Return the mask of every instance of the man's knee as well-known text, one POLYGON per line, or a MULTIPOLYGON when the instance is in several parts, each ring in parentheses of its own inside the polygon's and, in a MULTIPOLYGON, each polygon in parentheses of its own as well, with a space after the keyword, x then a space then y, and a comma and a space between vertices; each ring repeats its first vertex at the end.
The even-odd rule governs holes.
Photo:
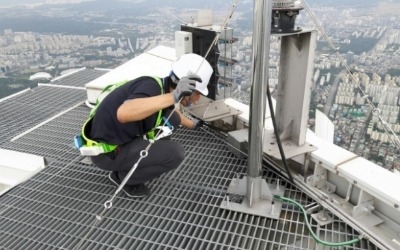
POLYGON ((176 142, 170 142, 170 143, 163 145, 162 153, 164 155, 159 158, 164 159, 164 161, 162 165, 170 170, 174 169, 180 165, 184 159, 185 157, 185 150, 182 145, 176 142))
POLYGON ((178 147, 176 151, 176 157, 177 165, 181 164, 185 157, 185 150, 182 145, 178 144, 178 147))

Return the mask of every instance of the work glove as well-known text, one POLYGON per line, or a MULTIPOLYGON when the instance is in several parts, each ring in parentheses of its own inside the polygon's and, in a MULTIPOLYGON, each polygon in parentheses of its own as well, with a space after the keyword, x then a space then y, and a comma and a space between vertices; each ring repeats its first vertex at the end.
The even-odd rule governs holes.
POLYGON ((196 74, 192 74, 192 75, 187 76, 180 79, 176 87, 173 91, 174 102, 177 103, 181 98, 185 96, 189 96, 193 93, 195 89, 196 81, 201 82, 202 82, 201 78, 197 75, 196 74))
POLYGON ((192 128, 193 130, 197 130, 204 125, 204 122, 201 120, 193 117, 192 119, 193 123, 193 127, 192 128))

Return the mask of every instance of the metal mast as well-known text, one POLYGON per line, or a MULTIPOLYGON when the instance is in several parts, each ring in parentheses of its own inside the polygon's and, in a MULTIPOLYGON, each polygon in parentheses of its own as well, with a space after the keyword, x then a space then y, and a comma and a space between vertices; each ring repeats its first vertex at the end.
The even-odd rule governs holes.
POLYGON ((248 175, 250 177, 255 178, 261 176, 261 166, 263 150, 263 145, 262 140, 263 136, 265 115, 266 97, 266 92, 268 76, 270 43, 272 0, 262 1, 264 0, 255 0, 254 9, 253 32, 252 40, 253 46, 253 57, 251 84, 252 84, 251 91, 250 116, 249 133, 248 175))
POLYGON ((243 203, 231 206, 228 196, 221 206, 232 210, 274 218, 278 218, 279 216, 282 204, 274 201, 270 190, 274 189, 275 193, 284 194, 284 189, 279 187, 279 183, 271 188, 262 177, 263 138, 264 130, 264 126, 267 90, 267 86, 269 65, 268 66, 269 56, 271 30, 272 0, 254 0, 254 7, 253 32, 253 55, 252 74, 251 81, 252 85, 251 89, 250 120, 248 136, 249 140, 247 176, 242 179, 233 179, 228 189, 228 193, 235 194, 244 195, 243 203))

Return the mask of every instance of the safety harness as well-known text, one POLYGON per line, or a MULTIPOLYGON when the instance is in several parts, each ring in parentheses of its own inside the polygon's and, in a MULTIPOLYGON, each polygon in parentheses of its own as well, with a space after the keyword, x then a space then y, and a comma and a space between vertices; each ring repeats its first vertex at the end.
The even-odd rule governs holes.
MULTIPOLYGON (((126 80, 115 84, 111 84, 105 87, 101 93, 96 100, 96 104, 91 111, 88 118, 83 125, 80 134, 74 137, 74 143, 76 147, 80 150, 81 155, 86 156, 95 156, 100 154, 105 153, 111 152, 117 149, 118 145, 110 144, 102 142, 98 142, 91 139, 87 136, 90 130, 92 121, 97 109, 104 98, 114 90, 130 81, 126 80)), ((146 135, 147 139, 153 140, 155 136, 155 129, 161 125, 162 119, 162 110, 159 110, 157 116, 156 120, 155 125, 146 135)), ((152 77, 158 84, 161 89, 161 94, 165 93, 164 92, 163 84, 160 78, 156 77, 152 77)))

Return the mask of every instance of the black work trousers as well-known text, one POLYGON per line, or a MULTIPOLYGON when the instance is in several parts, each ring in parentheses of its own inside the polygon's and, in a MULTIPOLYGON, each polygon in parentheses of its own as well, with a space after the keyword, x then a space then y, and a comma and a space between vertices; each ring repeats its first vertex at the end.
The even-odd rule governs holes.
MULTIPOLYGON (((182 145, 177 142, 170 140, 156 140, 149 150, 147 157, 142 158, 135 171, 127 182, 126 185, 135 185, 146 182, 158 177, 162 174, 172 170, 178 167, 184 159, 185 150, 182 145)), ((141 138, 136 138, 131 142, 121 146, 119 146, 117 151, 98 155, 91 157, 93 163, 98 167, 104 170, 111 171, 117 171, 119 179, 122 181, 133 167, 135 163, 139 160, 141 151, 144 151, 150 142, 141 138)))

